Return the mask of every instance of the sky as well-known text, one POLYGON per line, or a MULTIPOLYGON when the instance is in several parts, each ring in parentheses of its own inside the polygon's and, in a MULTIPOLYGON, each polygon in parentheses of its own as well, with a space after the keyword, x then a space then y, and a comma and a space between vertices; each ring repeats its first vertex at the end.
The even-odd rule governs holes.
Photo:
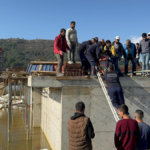
POLYGON ((128 39, 130 39, 134 42, 139 41, 142 33, 144 32, 149 33, 150 31, 150 0, 75 0, 73 1, 67 0, 8 0, 0 0, 0 7, 1 5, 0 14, 1 23, 0 26, 0 39, 13 38, 36 39, 49 39, 53 40, 59 33, 61 28, 69 29, 71 21, 75 21, 78 37, 79 43, 90 39, 94 37, 99 37, 99 39, 111 40, 112 42, 115 38, 115 36, 120 36, 122 44, 128 39))

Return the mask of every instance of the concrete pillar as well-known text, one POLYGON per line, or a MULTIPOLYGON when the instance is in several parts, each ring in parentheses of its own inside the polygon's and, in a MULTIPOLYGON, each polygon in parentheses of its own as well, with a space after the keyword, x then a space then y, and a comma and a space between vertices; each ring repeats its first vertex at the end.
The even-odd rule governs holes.
POLYGON ((33 112, 33 127, 40 127, 41 125, 41 88, 33 88, 32 91, 32 99, 34 103, 33 112))

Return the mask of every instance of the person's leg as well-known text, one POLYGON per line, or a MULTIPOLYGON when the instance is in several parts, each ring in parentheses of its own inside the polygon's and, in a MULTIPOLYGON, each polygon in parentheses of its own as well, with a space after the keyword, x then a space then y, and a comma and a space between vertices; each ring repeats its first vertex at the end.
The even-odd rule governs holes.
POLYGON ((126 59, 125 60, 125 75, 129 74, 128 73, 128 61, 130 60, 126 59))
MULTIPOLYGON (((142 71, 146 70, 145 69, 145 54, 141 54, 142 62, 142 71)), ((141 74, 144 75, 144 72, 141 74)))
POLYGON ((122 75, 122 73, 119 67, 118 62, 119 58, 117 57, 115 57, 114 60, 114 64, 116 72, 120 73, 118 74, 121 75, 122 75))
POLYGON ((67 51, 68 55, 68 61, 71 61, 71 54, 70 50, 67 51))
MULTIPOLYGON (((145 58, 146 56, 145 60, 146 58, 146 70, 149 70, 149 65, 150 53, 144 53, 146 54, 145 58)), ((149 75, 150 75, 150 73, 146 73, 149 75)))
POLYGON ((57 71, 57 75, 61 73, 62 72, 61 68, 62 70, 63 58, 62 60, 63 57, 59 54, 55 53, 55 55, 58 61, 57 71))
POLYGON ((119 105, 117 95, 116 87, 112 87, 114 88, 109 88, 108 90, 108 94, 112 103, 113 107, 114 106, 117 110, 119 105))
POLYGON ((71 56, 71 60, 74 64, 75 62, 75 55, 76 47, 76 43, 72 42, 71 43, 72 47, 71 56))
POLYGON ((125 104, 125 102, 123 92, 122 87, 116 87, 117 92, 118 96, 118 101, 119 105, 124 104, 125 104))
POLYGON ((139 66, 140 66, 139 59, 138 57, 136 60, 136 64, 139 66))
POLYGON ((135 75, 137 74, 133 72, 136 71, 136 59, 131 59, 132 65, 132 69, 133 75, 135 75))

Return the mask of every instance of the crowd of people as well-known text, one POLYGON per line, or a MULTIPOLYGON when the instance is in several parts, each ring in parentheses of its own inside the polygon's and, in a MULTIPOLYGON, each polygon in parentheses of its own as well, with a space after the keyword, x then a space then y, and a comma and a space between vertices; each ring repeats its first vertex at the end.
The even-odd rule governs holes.
POLYGON ((123 72, 121 71, 119 67, 118 62, 119 61, 124 57, 125 63, 125 69, 124 74, 127 75, 128 73, 128 65, 130 60, 132 63, 132 71, 133 75, 136 75, 136 65, 140 66, 139 59, 140 59, 140 55, 141 53, 142 63, 142 76, 150 76, 150 73, 148 72, 149 68, 150 52, 150 32, 148 35, 145 33, 142 34, 142 38, 143 38, 140 42, 135 44, 130 41, 129 38, 123 46, 120 42, 120 37, 116 36, 114 41, 112 43, 110 40, 106 40, 102 39, 99 42, 97 37, 91 39, 91 40, 86 41, 82 42, 79 46, 77 35, 77 31, 75 28, 76 23, 73 20, 70 25, 70 27, 67 31, 63 28, 58 36, 56 36, 54 44, 54 51, 55 55, 58 60, 57 76, 63 76, 62 72, 63 60, 63 55, 64 53, 68 53, 68 63, 71 64, 77 63, 75 61, 75 55, 76 49, 81 62, 82 67, 84 76, 85 75, 89 75, 89 72, 91 77, 96 77, 96 74, 99 69, 99 65, 102 72, 104 72, 108 67, 111 64, 115 66, 115 71, 120 75, 118 76, 123 76, 123 72))
MULTIPOLYGON (((134 115, 136 119, 132 119, 129 115, 128 108, 125 104, 123 104, 118 107, 118 113, 122 120, 118 121, 116 125, 116 128, 114 138, 114 144, 117 149, 118 150, 146 150, 150 149, 150 126, 143 122, 144 114, 145 113, 141 110, 136 110, 134 115)), ((85 111, 85 104, 82 102, 78 102, 75 106, 75 113, 68 121, 69 142, 69 150, 92 150, 92 140, 95 136, 94 128, 90 119, 91 118, 86 117, 84 113, 85 111)))

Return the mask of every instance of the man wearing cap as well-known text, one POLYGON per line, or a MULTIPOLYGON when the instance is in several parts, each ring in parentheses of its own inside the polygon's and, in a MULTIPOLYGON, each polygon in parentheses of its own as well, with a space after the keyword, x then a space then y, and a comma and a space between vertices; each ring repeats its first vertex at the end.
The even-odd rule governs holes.
POLYGON ((148 39, 150 39, 150 31, 148 34, 148 39))
POLYGON ((58 76, 63 76, 62 72, 63 60, 64 56, 62 55, 67 52, 67 49, 70 50, 69 46, 67 44, 65 36, 66 30, 62 28, 60 31, 60 34, 59 35, 55 37, 54 46, 54 53, 56 57, 58 60, 57 75, 58 76))
MULTIPOLYGON (((147 37, 147 34, 145 33, 143 33, 142 36, 143 39, 140 41, 139 46, 139 53, 141 53, 142 61, 142 72, 143 70, 142 75, 143 77, 144 75, 144 70, 149 70, 149 66, 150 52, 150 41, 147 37)), ((150 76, 150 74, 148 71, 146 75, 146 76, 150 76)))
POLYGON ((118 59, 120 61, 124 52, 124 49, 121 43, 120 42, 120 37, 118 36, 116 36, 115 41, 111 44, 114 46, 116 51, 116 55, 113 61, 114 63, 115 69, 117 73, 118 71, 119 76, 123 76, 123 74, 120 69, 118 63, 118 59))

